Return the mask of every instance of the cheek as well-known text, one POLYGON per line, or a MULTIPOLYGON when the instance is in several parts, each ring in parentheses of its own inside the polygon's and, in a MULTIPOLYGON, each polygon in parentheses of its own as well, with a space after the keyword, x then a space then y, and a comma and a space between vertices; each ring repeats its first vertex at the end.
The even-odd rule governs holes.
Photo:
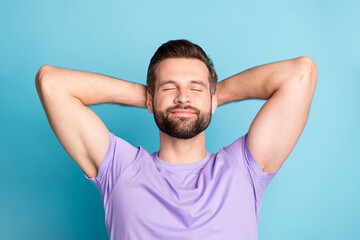
POLYGON ((167 106, 168 105, 169 105, 173 104, 174 100, 175 99, 171 96, 169 95, 166 95, 162 96, 158 96, 158 97, 154 99, 154 105, 155 103, 157 107, 163 108, 167 106))
POLYGON ((206 97, 205 96, 202 100, 203 105, 206 106, 211 106, 212 104, 211 98, 206 97))
POLYGON ((154 100, 153 105, 153 109, 156 109, 156 111, 165 111, 167 108, 166 102, 167 100, 163 98, 159 99, 161 98, 158 98, 154 100))

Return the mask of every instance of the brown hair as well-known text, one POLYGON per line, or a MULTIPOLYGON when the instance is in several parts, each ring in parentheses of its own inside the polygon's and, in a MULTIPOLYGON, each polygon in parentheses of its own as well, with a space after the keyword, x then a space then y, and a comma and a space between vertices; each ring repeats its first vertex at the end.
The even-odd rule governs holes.
POLYGON ((215 93, 218 79, 217 75, 214 69, 214 66, 211 59, 207 55, 201 47, 189 41, 184 39, 178 40, 171 40, 161 45, 154 54, 150 61, 148 69, 147 78, 147 88, 149 93, 154 97, 155 91, 156 73, 156 69, 160 62, 168 58, 193 58, 201 60, 205 64, 209 71, 209 78, 210 92, 212 96, 215 93))

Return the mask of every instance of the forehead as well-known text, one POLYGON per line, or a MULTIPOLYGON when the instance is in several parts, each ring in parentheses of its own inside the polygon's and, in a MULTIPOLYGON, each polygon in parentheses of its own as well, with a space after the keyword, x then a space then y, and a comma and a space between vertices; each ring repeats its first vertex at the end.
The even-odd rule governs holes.
POLYGON ((182 58, 169 58, 160 62, 160 63, 156 70, 156 74, 157 78, 158 86, 170 80, 174 83, 187 83, 202 82, 204 86, 209 86, 209 71, 204 63, 198 59, 182 58))

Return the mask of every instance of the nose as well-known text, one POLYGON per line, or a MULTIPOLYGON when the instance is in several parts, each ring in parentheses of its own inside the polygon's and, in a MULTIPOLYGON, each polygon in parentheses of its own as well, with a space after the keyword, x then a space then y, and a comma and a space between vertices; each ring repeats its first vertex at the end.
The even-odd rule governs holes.
POLYGON ((191 102, 189 97, 186 91, 187 90, 179 90, 177 95, 174 100, 175 103, 178 104, 184 104, 189 103, 191 102))

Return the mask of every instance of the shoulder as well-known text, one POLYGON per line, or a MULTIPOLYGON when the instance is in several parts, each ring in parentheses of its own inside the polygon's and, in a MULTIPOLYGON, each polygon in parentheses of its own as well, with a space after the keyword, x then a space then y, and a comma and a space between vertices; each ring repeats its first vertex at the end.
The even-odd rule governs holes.
POLYGON ((243 155, 244 153, 245 148, 244 148, 246 144, 247 133, 234 140, 229 144, 220 149, 231 155, 233 155, 239 157, 243 155))
POLYGON ((221 148, 226 154, 233 157, 240 165, 242 167, 249 169, 251 174, 254 174, 257 178, 271 177, 277 173, 277 171, 273 173, 268 173, 263 171, 263 170, 259 164, 254 157, 250 150, 248 142, 248 131, 247 133, 238 138, 226 146, 221 148))

